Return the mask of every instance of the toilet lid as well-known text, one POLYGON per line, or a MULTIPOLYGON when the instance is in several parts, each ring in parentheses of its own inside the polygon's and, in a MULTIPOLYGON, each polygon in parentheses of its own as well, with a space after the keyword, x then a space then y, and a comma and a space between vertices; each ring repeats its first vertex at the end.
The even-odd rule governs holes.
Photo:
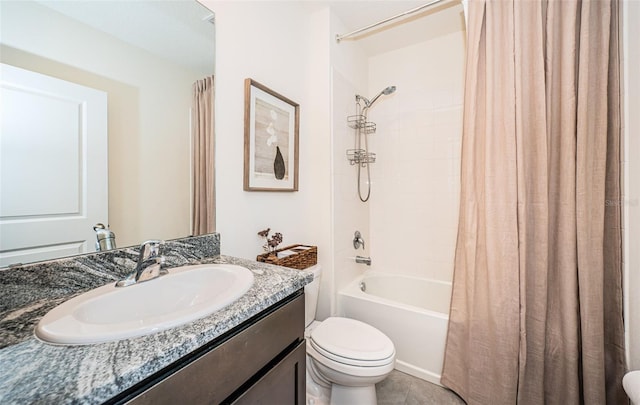
POLYGON ((381 361, 388 362, 395 354, 395 349, 391 340, 384 334, 372 326, 353 319, 338 317, 330 317, 318 325, 311 334, 311 343, 325 355, 346 363, 354 363, 348 359, 361 363, 372 362, 377 364, 381 361))

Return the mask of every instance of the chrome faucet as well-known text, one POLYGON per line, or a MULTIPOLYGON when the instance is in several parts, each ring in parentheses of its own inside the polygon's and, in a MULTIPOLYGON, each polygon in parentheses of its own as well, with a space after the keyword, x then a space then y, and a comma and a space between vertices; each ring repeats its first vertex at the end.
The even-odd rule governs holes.
POLYGON ((371 266, 372 261, 370 257, 356 256, 355 259, 356 263, 361 264, 366 264, 367 266, 371 266))
POLYGON ((165 258, 162 254, 162 250, 165 242, 162 240, 149 240, 141 243, 136 269, 124 279, 117 282, 115 287, 124 287, 153 279, 168 273, 168 271, 161 266, 165 263, 165 258))

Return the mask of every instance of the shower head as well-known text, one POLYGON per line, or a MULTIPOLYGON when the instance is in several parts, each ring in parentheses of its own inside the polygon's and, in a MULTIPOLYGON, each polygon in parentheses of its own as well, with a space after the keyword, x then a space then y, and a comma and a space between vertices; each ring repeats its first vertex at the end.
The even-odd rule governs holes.
POLYGON ((396 86, 390 86, 386 88, 382 91, 382 94, 387 95, 391 94, 396 91, 396 86))
POLYGON ((364 97, 358 95, 356 98, 358 100, 363 100, 365 104, 364 108, 366 109, 371 107, 373 104, 380 96, 385 95, 389 95, 396 91, 396 86, 388 86, 370 100, 364 97))

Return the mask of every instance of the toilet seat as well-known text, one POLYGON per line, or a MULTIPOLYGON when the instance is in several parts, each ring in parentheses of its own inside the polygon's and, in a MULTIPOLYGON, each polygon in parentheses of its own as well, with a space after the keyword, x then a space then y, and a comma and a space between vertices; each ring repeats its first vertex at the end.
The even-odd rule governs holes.
POLYGON ((395 361, 395 347, 389 338, 377 329, 365 323, 353 319, 338 317, 330 317, 318 325, 312 332, 308 340, 313 349, 327 359, 350 366, 365 367, 375 367, 386 366, 395 361))

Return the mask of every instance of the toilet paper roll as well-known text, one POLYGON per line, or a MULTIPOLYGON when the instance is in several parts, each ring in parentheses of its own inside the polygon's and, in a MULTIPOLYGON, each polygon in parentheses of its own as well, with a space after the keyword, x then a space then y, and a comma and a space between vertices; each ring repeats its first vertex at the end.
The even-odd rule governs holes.
POLYGON ((627 373, 623 378, 623 386, 627 394, 631 400, 633 405, 640 405, 640 370, 636 370, 627 373))

